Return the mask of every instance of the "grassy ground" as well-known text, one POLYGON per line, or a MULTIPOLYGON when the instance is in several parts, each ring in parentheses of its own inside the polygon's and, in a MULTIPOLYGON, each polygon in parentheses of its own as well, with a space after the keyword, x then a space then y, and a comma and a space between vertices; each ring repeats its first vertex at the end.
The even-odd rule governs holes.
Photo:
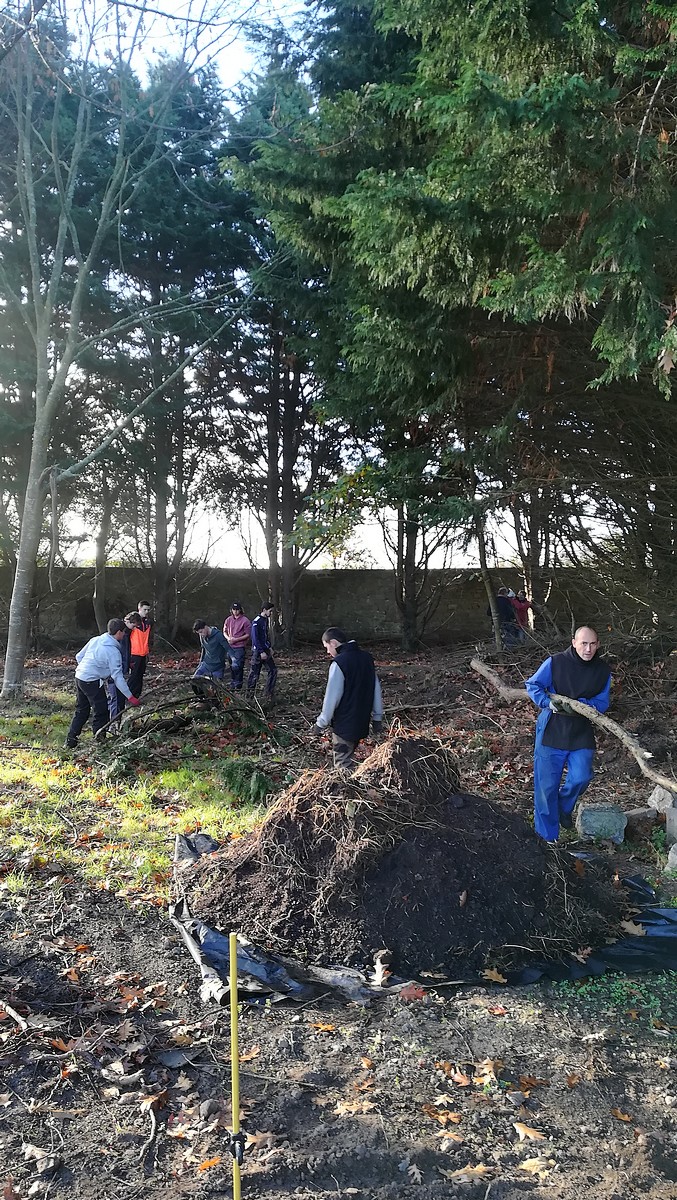
POLYGON ((73 709, 72 691, 50 688, 26 698, 20 708, 0 714, 0 843, 17 864, 4 878, 4 886, 14 892, 27 890, 34 875, 52 871, 77 872, 100 887, 162 903, 166 898, 175 835, 203 828, 219 840, 246 832, 259 817, 264 796, 277 785, 269 762, 276 757, 266 741, 261 747, 246 746, 246 754, 226 753, 218 720, 204 724, 197 739, 192 731, 185 738, 155 739, 155 757, 151 752, 140 770, 121 761, 114 738, 101 748, 85 737, 76 753, 62 748, 73 709))

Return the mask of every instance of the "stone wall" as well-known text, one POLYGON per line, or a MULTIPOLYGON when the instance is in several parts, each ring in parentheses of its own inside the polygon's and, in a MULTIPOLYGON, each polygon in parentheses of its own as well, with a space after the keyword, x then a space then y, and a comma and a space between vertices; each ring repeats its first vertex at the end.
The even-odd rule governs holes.
MULTIPOLYGON (((328 625, 337 624, 363 640, 391 640, 399 638, 398 612, 395 601, 393 573, 386 570, 331 570, 307 572, 301 585, 297 627, 299 641, 316 639, 328 625)), ((32 645, 76 645, 97 632, 91 599, 93 578, 92 568, 67 568, 54 572, 54 592, 50 592, 45 571, 40 570, 31 620, 32 645)), ((248 570, 212 569, 188 573, 181 581, 181 641, 192 639, 191 628, 196 617, 221 625, 234 599, 240 600, 249 616, 255 615, 266 592, 266 573, 248 570)), ((425 630, 424 641, 431 644, 486 638, 488 632, 487 599, 478 571, 461 570, 448 573, 430 572, 436 606, 425 630)), ((580 577, 573 571, 560 573, 560 588, 554 589, 547 605, 564 631, 570 628, 572 611, 576 621, 606 621, 596 602, 579 594, 580 577)), ((138 599, 152 599, 151 573, 133 568, 116 567, 107 570, 107 609, 110 616, 119 616, 136 607, 138 599)), ((5 639, 11 579, 8 571, 0 572, 0 631, 5 639)), ((518 572, 505 569, 494 573, 495 585, 522 586, 518 572)))

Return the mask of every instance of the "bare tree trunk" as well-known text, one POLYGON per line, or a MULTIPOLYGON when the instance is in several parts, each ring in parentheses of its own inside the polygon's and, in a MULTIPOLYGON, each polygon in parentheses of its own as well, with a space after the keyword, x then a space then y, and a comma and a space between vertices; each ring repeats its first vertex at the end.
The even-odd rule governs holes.
POLYGON ((24 502, 24 517, 21 528, 9 615, 8 636, 2 692, 2 699, 12 699, 21 693, 29 633, 31 600, 36 571, 36 563, 43 523, 43 509, 45 493, 41 478, 47 460, 48 446, 48 437, 42 423, 36 422, 27 487, 24 502))
POLYGON ((282 337, 277 331, 272 332, 270 383, 266 416, 267 450, 265 534, 269 568, 269 598, 280 609, 280 571, 278 559, 279 545, 279 524, 280 478, 279 464, 280 450, 280 384, 282 337))
POLYGON ((120 488, 115 489, 112 493, 109 489, 106 476, 106 467, 104 463, 102 474, 102 510, 100 524, 95 543, 95 568, 92 598, 96 623, 99 633, 104 633, 107 625, 106 606, 106 572, 107 554, 111 531, 113 511, 120 493, 120 488))
POLYGON ((486 531, 484 514, 478 511, 474 517, 475 533, 477 542, 481 576, 484 584, 493 625, 496 649, 500 653, 503 649, 499 613, 493 583, 487 562, 486 539, 486 531))
POLYGON ((293 359, 284 366, 282 401, 282 454, 280 484, 280 518, 281 536, 280 603, 283 639, 283 644, 288 650, 293 647, 296 618, 296 603, 300 573, 297 550, 289 542, 293 532, 296 512, 296 501, 294 491, 294 471, 296 460, 295 438, 301 386, 301 378, 298 361, 293 359))
POLYGON ((401 534, 398 538, 398 550, 402 557, 398 565, 399 582, 398 591, 398 606, 400 614, 401 638, 403 649, 412 652, 420 647, 419 613, 419 590, 417 584, 417 550, 420 525, 418 506, 410 501, 402 506, 400 518, 402 525, 401 534))

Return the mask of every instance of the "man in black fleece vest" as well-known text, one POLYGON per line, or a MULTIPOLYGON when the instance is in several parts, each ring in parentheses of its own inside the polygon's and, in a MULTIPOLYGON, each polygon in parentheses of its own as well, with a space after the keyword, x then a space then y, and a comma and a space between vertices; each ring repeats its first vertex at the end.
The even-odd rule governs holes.
POLYGON ((571 827, 574 806, 591 781, 595 742, 593 726, 586 718, 563 708, 550 697, 554 693, 570 697, 603 712, 609 708, 611 677, 609 665, 598 655, 599 640, 596 631, 587 625, 576 629, 570 648, 547 659, 526 682, 526 689, 530 697, 541 709, 537 722, 534 758, 534 812, 536 833, 545 841, 557 841, 560 826, 571 827), (566 776, 563 783, 562 777, 566 767, 566 776))
POLYGON ((331 726, 333 746, 334 764, 350 770, 354 764, 354 752, 359 741, 368 735, 371 721, 374 732, 381 732, 383 713, 381 688, 372 656, 358 646, 356 641, 348 639, 341 629, 331 626, 321 637, 327 654, 334 660, 330 666, 322 710, 313 729, 317 736, 321 736, 331 726))

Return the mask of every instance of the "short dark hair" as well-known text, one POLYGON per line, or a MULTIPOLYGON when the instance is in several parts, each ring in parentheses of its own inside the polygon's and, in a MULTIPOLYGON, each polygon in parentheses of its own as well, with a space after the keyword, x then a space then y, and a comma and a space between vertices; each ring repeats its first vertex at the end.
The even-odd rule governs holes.
POLYGON ((261 612, 275 610, 275 604, 271 601, 267 601, 262 604, 261 608, 261 612))
POLYGON ((334 640, 342 644, 349 640, 344 631, 337 627, 330 627, 322 634, 322 642, 327 643, 334 640))
POLYGON ((141 624, 141 618, 138 611, 133 611, 125 615, 124 621, 133 624, 138 628, 141 624))
POLYGON ((207 627, 207 622, 202 619, 197 619, 194 623, 193 627, 193 631, 196 632, 206 627, 207 627))
POLYGON ((151 601, 143 599, 138 601, 137 608, 137 610, 140 605, 148 606, 146 607, 152 607, 151 602, 151 601))
POLYGON ((125 626, 124 621, 120 618, 112 618, 107 625, 107 631, 109 635, 113 636, 121 632, 125 631, 125 626))

